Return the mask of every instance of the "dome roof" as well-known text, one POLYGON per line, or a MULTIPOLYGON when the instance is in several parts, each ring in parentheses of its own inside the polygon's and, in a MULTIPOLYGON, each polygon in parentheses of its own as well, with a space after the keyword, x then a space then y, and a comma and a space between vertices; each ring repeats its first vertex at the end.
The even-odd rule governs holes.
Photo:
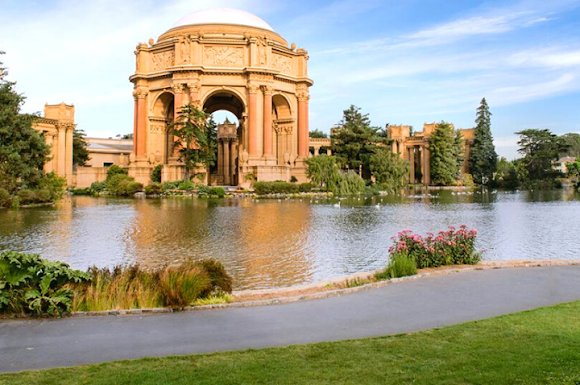
POLYGON ((173 28, 189 25, 220 24, 239 25, 260 28, 274 32, 273 28, 265 21, 252 13, 236 9, 228 8, 214 8, 194 12, 179 19, 173 26, 173 28))

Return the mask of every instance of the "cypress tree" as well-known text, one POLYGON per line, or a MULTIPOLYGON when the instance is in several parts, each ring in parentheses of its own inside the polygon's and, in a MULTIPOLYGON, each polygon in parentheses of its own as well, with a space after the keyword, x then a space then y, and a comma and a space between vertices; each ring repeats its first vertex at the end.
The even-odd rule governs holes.
POLYGON ((452 125, 446 122, 440 122, 434 132, 429 139, 429 145, 431 153, 431 180, 434 185, 451 185, 457 180, 460 165, 458 159, 458 154, 457 135, 454 131, 452 125))
POLYGON ((481 184, 486 184, 492 181, 493 175, 497 168, 497 155, 493 142, 493 138, 491 132, 491 114, 485 98, 483 98, 477 110, 475 123, 476 125, 474 135, 474 139, 469 160, 469 169, 475 182, 481 184))

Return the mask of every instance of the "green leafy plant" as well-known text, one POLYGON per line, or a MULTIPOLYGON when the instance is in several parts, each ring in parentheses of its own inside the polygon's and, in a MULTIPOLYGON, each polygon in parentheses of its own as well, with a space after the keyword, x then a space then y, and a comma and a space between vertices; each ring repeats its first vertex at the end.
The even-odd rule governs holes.
POLYGON ((69 286, 89 281, 90 277, 87 273, 72 269, 65 263, 46 260, 35 254, 28 254, 11 251, 5 251, 0 254, 0 312, 12 314, 27 314, 59 316, 71 310, 73 292, 69 286))
POLYGON ((391 254, 388 266, 385 270, 381 272, 376 274, 377 279, 388 279, 414 275, 417 273, 417 265, 414 257, 404 252, 391 254))
POLYGON ((158 164, 151 170, 150 177, 152 183, 160 183, 161 181, 163 165, 159 164, 158 164))

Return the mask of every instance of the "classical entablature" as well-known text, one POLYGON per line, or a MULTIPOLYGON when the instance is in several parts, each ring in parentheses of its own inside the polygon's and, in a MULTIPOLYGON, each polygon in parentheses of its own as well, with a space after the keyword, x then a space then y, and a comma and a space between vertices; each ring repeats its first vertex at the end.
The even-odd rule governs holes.
POLYGON ((45 104, 44 111, 44 116, 36 118, 33 122, 32 127, 43 135, 45 142, 49 145, 50 149, 49 159, 45 164, 44 168, 45 172, 54 172, 58 175, 66 178, 68 186, 73 184, 73 157, 72 153, 73 145, 73 132, 75 128, 74 117, 74 106, 62 103, 55 105, 51 105, 45 104))
MULTIPOLYGON (((258 180, 288 180, 293 176, 303 180, 305 176, 304 160, 308 157, 308 112, 309 88, 313 83, 307 73, 308 52, 289 44, 264 21, 246 12, 228 9, 217 9, 192 13, 185 17, 155 41, 151 38, 147 44, 139 44, 136 49, 136 71, 129 79, 134 85, 135 110, 134 129, 135 143, 131 171, 135 178, 148 181, 149 170, 157 164, 164 165, 163 179, 179 179, 183 168, 174 151, 174 139, 170 127, 182 106, 191 103, 210 113, 220 110, 227 110, 236 116, 239 122, 236 129, 237 141, 228 148, 229 169, 219 164, 217 170, 230 170, 230 175, 212 175, 208 181, 215 183, 243 184, 245 176, 251 175, 258 180)), ((221 162, 226 158, 220 154, 221 162)))

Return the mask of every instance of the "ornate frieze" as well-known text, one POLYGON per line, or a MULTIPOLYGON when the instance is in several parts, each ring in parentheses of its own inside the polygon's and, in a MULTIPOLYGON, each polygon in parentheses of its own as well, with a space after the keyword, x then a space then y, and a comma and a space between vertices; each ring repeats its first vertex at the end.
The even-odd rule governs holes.
POLYGON ((204 64, 218 66, 244 66, 244 48, 240 47, 214 46, 204 46, 204 64))
POLYGON ((291 57, 286 56, 278 54, 274 54, 273 57, 272 63, 273 67, 281 72, 288 74, 292 74, 294 72, 293 69, 293 61, 291 57))
POLYGON ((166 51, 154 53, 152 56, 152 71, 161 71, 173 66, 175 61, 175 54, 173 50, 169 51, 166 51))

